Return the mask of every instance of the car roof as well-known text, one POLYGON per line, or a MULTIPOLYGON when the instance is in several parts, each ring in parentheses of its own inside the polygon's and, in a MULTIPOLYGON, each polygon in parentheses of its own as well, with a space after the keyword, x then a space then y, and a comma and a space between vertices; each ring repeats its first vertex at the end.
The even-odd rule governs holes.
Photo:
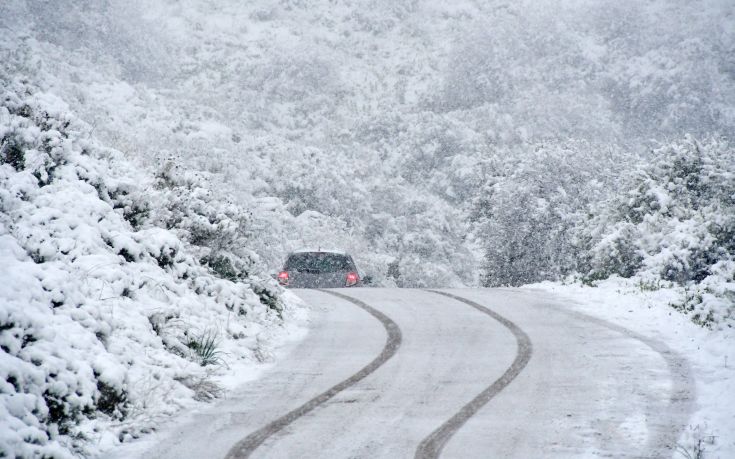
POLYGON ((312 248, 303 248, 296 250, 292 251, 291 254, 304 253, 330 253, 342 255, 347 255, 347 253, 341 250, 332 249, 312 248))

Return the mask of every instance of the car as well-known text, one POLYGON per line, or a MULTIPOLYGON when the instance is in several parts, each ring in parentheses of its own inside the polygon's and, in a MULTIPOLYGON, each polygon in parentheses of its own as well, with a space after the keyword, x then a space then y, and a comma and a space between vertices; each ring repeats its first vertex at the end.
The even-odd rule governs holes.
POLYGON ((354 287, 365 285, 370 280, 365 276, 361 276, 351 256, 344 252, 334 250, 310 249, 303 249, 289 254, 285 262, 282 270, 278 273, 277 278, 280 285, 291 288, 331 288, 354 287))

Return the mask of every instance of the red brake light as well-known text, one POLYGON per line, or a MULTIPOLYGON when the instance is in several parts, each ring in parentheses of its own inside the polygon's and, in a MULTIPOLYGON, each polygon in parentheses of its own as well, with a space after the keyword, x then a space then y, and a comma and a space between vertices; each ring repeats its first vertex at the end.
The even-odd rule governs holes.
POLYGON ((349 272, 346 277, 346 286, 352 286, 358 283, 359 279, 359 276, 354 272, 349 272))
POLYGON ((287 285, 289 281, 289 275, 287 271, 281 271, 278 275, 278 280, 281 285, 287 285))

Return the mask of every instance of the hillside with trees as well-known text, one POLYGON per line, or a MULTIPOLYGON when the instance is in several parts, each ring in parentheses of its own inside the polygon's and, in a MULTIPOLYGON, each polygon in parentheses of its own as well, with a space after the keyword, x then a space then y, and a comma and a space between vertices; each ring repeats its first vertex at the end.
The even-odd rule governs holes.
POLYGON ((671 305, 697 323, 714 329, 732 327, 735 307, 735 6, 730 0, 625 0, 400 2, 329 0, 238 1, 6 0, 0 4, 0 249, 6 270, 23 289, 4 290, 0 328, 5 358, 23 361, 18 374, 6 373, 3 393, 27 393, 27 403, 15 411, 17 442, 73 434, 63 422, 96 411, 113 418, 134 409, 144 391, 119 392, 125 374, 150 370, 149 363, 129 362, 107 346, 135 346, 122 337, 109 344, 113 311, 134 306, 130 327, 143 327, 160 357, 183 370, 161 372, 161 386, 191 391, 187 381, 201 376, 188 329, 197 322, 198 337, 215 326, 227 352, 255 359, 257 330, 277 330, 291 303, 270 278, 289 251, 305 246, 338 247, 349 251, 378 285, 392 287, 520 286, 541 281, 599 283, 623 277, 643 290, 671 288, 681 297, 671 305), (87 366, 71 369, 64 359, 54 361, 60 372, 38 369, 28 348, 54 345, 54 337, 37 330, 51 316, 89 336, 81 351, 87 366), (95 367, 92 354, 113 353, 111 367, 95 367), (235 352, 228 347, 242 337, 251 344, 235 352), (84 298, 93 299, 87 309, 69 311, 84 298))

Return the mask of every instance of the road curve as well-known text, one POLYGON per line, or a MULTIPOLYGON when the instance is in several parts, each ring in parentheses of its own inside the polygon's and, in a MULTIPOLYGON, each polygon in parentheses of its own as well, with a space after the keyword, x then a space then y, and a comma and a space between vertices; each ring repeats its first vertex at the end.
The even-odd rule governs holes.
POLYGON ((291 423, 307 414, 334 397, 337 394, 361 381, 394 356, 401 344, 402 338, 401 330, 395 322, 384 314, 359 300, 343 294, 327 290, 319 290, 350 302, 366 311, 382 323, 387 333, 386 342, 380 354, 361 370, 313 398, 307 402, 252 433, 234 445, 226 455, 226 459, 242 459, 250 457, 251 453, 267 439, 282 430, 291 423))
POLYGON ((694 408, 695 391, 695 382, 689 362, 680 354, 662 342, 635 332, 619 325, 580 312, 562 308, 557 310, 576 319, 590 323, 600 325, 644 344, 663 358, 667 365, 671 383, 669 398, 663 402, 658 416, 668 422, 655 424, 649 430, 645 448, 654 457, 667 457, 676 449, 677 441, 687 425, 688 420, 694 408))
POLYGON ((687 359, 661 341, 599 318, 573 310, 567 301, 547 292, 511 289, 457 289, 450 292, 481 304, 491 304, 494 310, 521 326, 534 339, 534 358, 518 378, 460 430, 444 450, 442 457, 465 457, 468 443, 487 457, 527 457, 568 458, 572 457, 663 458, 674 456, 679 437, 688 425, 696 400, 695 381, 687 359))
POLYGON ((566 301, 544 292, 510 289, 451 289, 440 295, 425 290, 376 288, 333 291, 297 290, 293 291, 311 306, 309 331, 301 342, 295 343, 257 378, 244 383, 224 399, 183 417, 179 421, 105 456, 112 459, 133 458, 186 459, 229 457, 321 459, 325 458, 411 458, 421 454, 442 459, 504 457, 514 458, 669 457, 694 408, 694 381, 686 359, 658 341, 610 323, 572 311, 566 301), (388 332, 382 322, 352 299, 391 319, 401 334, 400 348, 370 373, 346 387, 340 387, 385 351, 388 332), (482 309, 491 311, 523 330, 520 334, 482 309), (533 355, 520 351, 533 340, 533 355))
POLYGON ((514 380, 526 366, 531 358, 533 347, 530 339, 526 333, 514 323, 490 309, 467 299, 450 293, 434 290, 428 291, 448 297, 465 304, 491 317, 502 324, 512 332, 517 342, 517 352, 515 358, 504 374, 464 406, 454 415, 421 441, 414 455, 415 459, 431 459, 438 458, 442 450, 451 437, 474 415, 496 395, 514 380))

